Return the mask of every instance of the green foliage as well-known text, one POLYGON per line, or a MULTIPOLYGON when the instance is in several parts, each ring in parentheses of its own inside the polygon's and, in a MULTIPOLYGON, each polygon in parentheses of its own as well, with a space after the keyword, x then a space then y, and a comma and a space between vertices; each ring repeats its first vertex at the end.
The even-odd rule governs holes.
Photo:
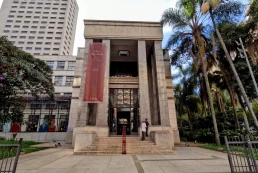
POLYGON ((53 94, 54 90, 54 87, 52 83, 52 71, 47 64, 43 61, 39 59, 34 58, 32 55, 21 50, 15 46, 9 41, 4 37, 0 37, 0 104, 0 121, 4 122, 13 121, 21 122, 23 114, 23 110, 24 104, 23 98, 19 96, 19 93, 30 92, 33 96, 37 96, 44 93, 49 95, 53 100, 54 96, 53 94))

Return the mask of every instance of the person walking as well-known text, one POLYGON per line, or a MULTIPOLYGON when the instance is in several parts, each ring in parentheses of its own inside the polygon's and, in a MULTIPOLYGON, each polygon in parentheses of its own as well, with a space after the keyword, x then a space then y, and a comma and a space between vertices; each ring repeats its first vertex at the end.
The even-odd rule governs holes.
POLYGON ((146 130, 146 124, 144 120, 141 125, 142 131, 142 141, 145 140, 146 130))
POLYGON ((146 137, 148 137, 148 125, 149 127, 148 119, 145 119, 146 127, 146 137))

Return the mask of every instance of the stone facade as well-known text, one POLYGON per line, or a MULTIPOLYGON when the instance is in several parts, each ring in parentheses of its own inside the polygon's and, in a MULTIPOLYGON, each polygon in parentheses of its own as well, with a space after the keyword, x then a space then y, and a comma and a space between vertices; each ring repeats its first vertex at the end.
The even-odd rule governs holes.
MULTIPOLYGON (((136 132, 141 136, 140 123, 147 118, 150 124, 149 133, 153 134, 153 140, 162 141, 167 140, 166 147, 171 148, 176 143, 180 142, 177 125, 173 90, 168 57, 163 55, 161 44, 163 37, 161 25, 157 22, 134 22, 112 21, 85 20, 85 30, 84 35, 86 42, 85 49, 79 49, 77 59, 77 68, 75 72, 75 77, 73 89, 73 98, 70 112, 69 131, 70 137, 69 142, 73 141, 75 145, 77 135, 96 133, 96 137, 103 136, 109 136, 111 133, 111 126, 116 126, 110 122, 110 116, 114 117, 110 110, 123 111, 130 111, 130 115, 128 120, 137 123, 132 125, 127 123, 131 128, 137 124, 136 132), (104 85, 104 101, 101 103, 87 103, 83 102, 84 91, 89 43, 100 42, 105 43, 107 47, 106 58, 106 63, 104 85), (138 101, 134 102, 138 105, 137 109, 131 106, 127 108, 125 104, 120 107, 113 103, 114 99, 111 98, 110 93, 111 89, 125 90, 138 89, 138 101), (127 64, 131 63, 131 71, 138 71, 136 76, 131 75, 123 76, 112 76, 110 71, 114 72, 115 68, 121 68, 113 65, 119 63, 122 65, 125 71, 127 65, 123 66, 123 63, 127 64), (120 56, 119 51, 128 51, 128 55, 120 56), (133 68, 136 63, 137 67, 133 68)), ((119 115, 114 114, 118 122, 119 115)), ((122 98, 126 100, 125 95, 129 95, 125 93, 122 98)))

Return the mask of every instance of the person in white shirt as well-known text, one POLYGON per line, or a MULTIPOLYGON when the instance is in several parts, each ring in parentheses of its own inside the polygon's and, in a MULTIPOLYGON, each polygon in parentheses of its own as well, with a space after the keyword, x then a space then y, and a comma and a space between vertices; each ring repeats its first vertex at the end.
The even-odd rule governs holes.
POLYGON ((141 125, 142 131, 142 141, 145 140, 146 130, 146 124, 144 120, 141 125))

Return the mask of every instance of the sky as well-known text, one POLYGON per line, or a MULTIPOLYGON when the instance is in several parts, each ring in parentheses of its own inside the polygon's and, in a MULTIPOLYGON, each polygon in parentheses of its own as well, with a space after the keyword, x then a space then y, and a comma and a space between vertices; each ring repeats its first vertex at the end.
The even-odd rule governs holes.
MULTIPOLYGON (((161 16, 165 9, 175 6, 176 0, 76 0, 79 6, 79 10, 77 24, 76 34, 74 48, 73 55, 77 55, 77 47, 84 47, 85 42, 83 36, 84 26, 83 19, 110 20, 114 20, 137 21, 160 21, 161 16)), ((171 28, 165 26, 164 31, 164 35, 167 37, 171 32, 171 28)), ((3 0, 0 0, 0 5, 1 5, 3 0)))

